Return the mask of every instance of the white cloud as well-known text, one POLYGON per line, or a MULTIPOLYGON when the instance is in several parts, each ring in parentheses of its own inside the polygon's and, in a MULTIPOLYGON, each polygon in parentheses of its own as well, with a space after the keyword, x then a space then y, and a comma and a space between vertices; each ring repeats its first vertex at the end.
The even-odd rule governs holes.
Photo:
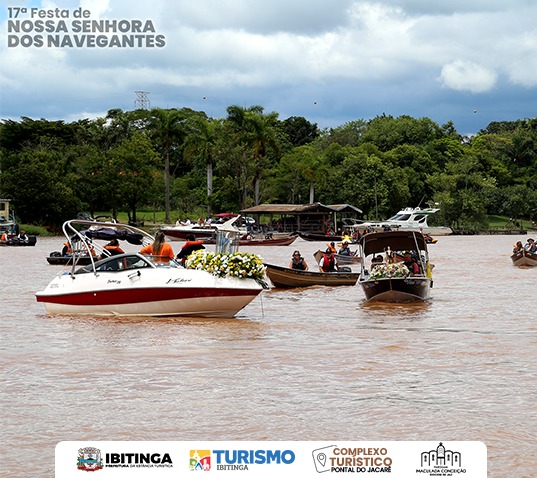
POLYGON ((474 93, 481 93, 486 92, 492 89, 496 83, 497 76, 493 71, 474 63, 462 60, 457 60, 449 64, 443 65, 441 73, 441 80, 444 86, 459 91, 468 91, 474 93))
MULTIPOLYGON (((497 112, 503 107, 504 99, 499 92, 528 97, 537 84, 537 35, 534 20, 537 16, 537 2, 530 0, 488 0, 437 2, 414 0, 271 0, 155 0, 151 2, 133 2, 129 0, 41 0, 42 6, 74 9, 80 6, 92 12, 91 19, 151 19, 158 33, 166 35, 166 47, 133 49, 85 48, 62 49, 42 48, 7 48, 2 44, 6 37, 5 15, 0 23, 0 86, 3 90, 0 117, 30 115, 43 116, 52 108, 67 117, 118 107, 117 98, 130 98, 126 107, 131 107, 135 90, 151 91, 151 98, 160 98, 162 107, 177 106, 176 99, 190 96, 215 98, 219 106, 226 101, 242 104, 252 101, 271 109, 287 108, 290 114, 307 114, 309 110, 292 110, 289 106, 312 105, 312 98, 319 99, 315 113, 326 117, 356 119, 365 103, 374 114, 416 111, 421 115, 449 111, 444 105, 466 100, 467 94, 488 96, 497 112)), ((525 117, 531 116, 527 111, 512 111, 512 101, 504 110, 525 117)), ((521 100, 518 104, 529 108, 533 101, 521 100)), ((202 107, 210 106, 207 99, 202 107)), ((33 6, 40 0, 31 0, 33 6)))

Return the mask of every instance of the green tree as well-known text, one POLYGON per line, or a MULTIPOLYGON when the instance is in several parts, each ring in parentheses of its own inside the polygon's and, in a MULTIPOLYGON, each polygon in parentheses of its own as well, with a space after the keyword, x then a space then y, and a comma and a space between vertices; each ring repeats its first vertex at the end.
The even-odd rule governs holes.
POLYGON ((23 222, 44 225, 60 226, 66 219, 73 218, 80 209, 82 204, 65 175, 62 152, 44 147, 40 147, 11 154, 6 157, 3 166, 5 168, 2 172, 2 192, 12 199, 16 207, 17 214, 23 222))
POLYGON ((293 147, 305 145, 311 143, 320 136, 320 131, 316 123, 310 123, 305 117, 291 116, 281 122, 282 129, 288 138, 293 147))
POLYGON ((444 136, 442 129, 434 122, 428 118, 416 119, 406 115, 395 118, 391 116, 382 115, 373 119, 368 122, 367 128, 362 137, 363 142, 370 142, 374 144, 382 151, 389 151, 400 145, 424 145, 434 140, 444 136))
POLYGON ((137 132, 110 150, 109 157, 109 163, 105 175, 109 180, 109 185, 115 192, 112 200, 118 204, 123 204, 127 206, 130 218, 133 222, 137 222, 137 208, 139 204, 149 200, 151 196, 152 185, 155 179, 155 175, 159 162, 159 155, 155 152, 149 139, 142 132, 137 132))

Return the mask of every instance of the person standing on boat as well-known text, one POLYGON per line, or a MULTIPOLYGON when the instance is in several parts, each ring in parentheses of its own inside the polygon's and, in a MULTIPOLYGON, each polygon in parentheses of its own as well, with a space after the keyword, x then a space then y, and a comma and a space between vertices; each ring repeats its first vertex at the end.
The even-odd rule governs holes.
POLYGON ((290 262, 289 268, 293 269, 306 271, 310 269, 309 268, 306 262, 302 256, 301 255, 299 251, 294 251, 293 255, 290 262))
POLYGON ((153 243, 147 246, 143 247, 140 251, 141 254, 149 255, 153 256, 155 262, 160 263, 169 263, 169 261, 174 259, 175 257, 173 250, 170 244, 166 243, 165 238, 164 232, 159 230, 155 235, 155 239, 153 243))
POLYGON ((321 259, 319 263, 319 268, 321 272, 334 272, 338 270, 338 265, 331 248, 327 248, 321 259))

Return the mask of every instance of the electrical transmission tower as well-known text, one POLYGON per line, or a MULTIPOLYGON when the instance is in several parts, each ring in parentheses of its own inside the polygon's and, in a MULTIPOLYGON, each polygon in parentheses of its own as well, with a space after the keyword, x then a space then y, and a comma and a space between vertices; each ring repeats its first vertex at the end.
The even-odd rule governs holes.
POLYGON ((150 107, 150 101, 148 98, 148 94, 151 92, 139 91, 135 91, 137 98, 134 103, 135 105, 135 109, 143 109, 148 110, 150 107))

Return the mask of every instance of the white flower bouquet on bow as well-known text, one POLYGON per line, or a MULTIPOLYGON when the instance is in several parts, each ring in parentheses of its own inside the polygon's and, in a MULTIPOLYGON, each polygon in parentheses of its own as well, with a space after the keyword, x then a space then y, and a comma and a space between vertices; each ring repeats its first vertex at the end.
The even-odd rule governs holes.
POLYGON ((202 270, 206 271, 218 277, 226 277, 249 278, 259 280, 264 280, 265 268, 261 257, 255 254, 250 253, 238 252, 230 254, 208 252, 204 250, 199 250, 192 253, 188 258, 185 265, 186 268, 202 270))

